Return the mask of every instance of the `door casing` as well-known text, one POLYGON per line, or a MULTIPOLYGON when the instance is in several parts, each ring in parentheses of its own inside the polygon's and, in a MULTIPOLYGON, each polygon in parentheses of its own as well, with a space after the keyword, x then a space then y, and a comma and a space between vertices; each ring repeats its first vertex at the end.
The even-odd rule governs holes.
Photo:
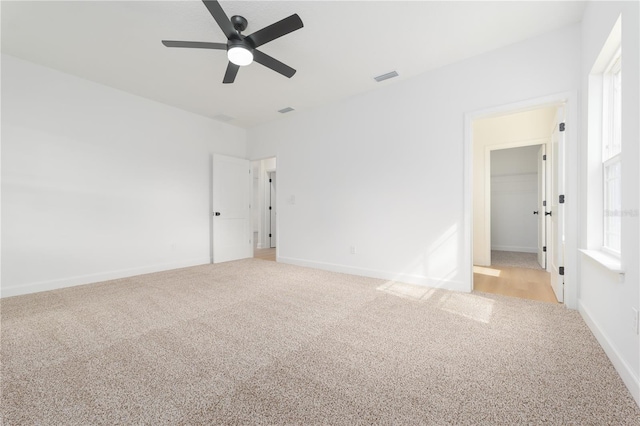
POLYGON ((565 192, 569 200, 573 198, 573 202, 568 202, 565 206, 565 274, 564 279, 565 285, 564 298, 565 306, 572 309, 578 309, 577 263, 578 259, 578 181, 578 153, 577 149, 578 119, 579 104, 577 91, 567 91, 552 95, 524 100, 493 107, 481 109, 465 113, 464 118, 463 163, 464 176, 463 181, 463 264, 467 266, 463 271, 465 281, 468 285, 468 292, 473 291, 473 139, 472 124, 474 120, 495 115, 557 105, 565 105, 565 119, 567 124, 565 136, 565 192))

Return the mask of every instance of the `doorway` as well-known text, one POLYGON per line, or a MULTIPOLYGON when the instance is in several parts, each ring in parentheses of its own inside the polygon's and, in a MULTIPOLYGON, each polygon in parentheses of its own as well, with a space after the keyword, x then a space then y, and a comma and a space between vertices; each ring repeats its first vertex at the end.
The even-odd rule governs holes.
POLYGON ((253 190, 252 209, 254 244, 254 258, 275 261, 277 257, 277 207, 276 184, 276 168, 277 162, 275 157, 252 161, 253 177, 253 190))
POLYGON ((541 144, 514 148, 498 149, 490 151, 490 215, 491 231, 490 240, 492 265, 494 262, 494 252, 501 252, 519 254, 523 254, 522 259, 531 258, 534 262, 526 263, 544 270, 546 257, 546 252, 543 248, 546 244, 546 234, 538 228, 544 228, 544 221, 537 218, 544 217, 544 212, 540 214, 541 207, 539 203, 544 199, 545 187, 540 185, 538 181, 544 181, 546 171, 544 167, 540 170, 538 158, 542 162, 543 154, 539 153, 545 145, 541 144))
POLYGON ((277 208, 276 185, 276 171, 272 171, 268 173, 269 179, 269 202, 268 206, 269 220, 269 229, 268 233, 269 241, 269 248, 276 248, 277 244, 277 208))
POLYGON ((547 254, 561 249, 547 250, 551 212, 546 200, 552 171, 547 153, 551 147, 559 110, 565 110, 560 104, 515 111, 477 119, 472 122, 474 162, 473 205, 473 290, 556 303, 564 300, 553 292, 551 274, 548 270, 547 254))

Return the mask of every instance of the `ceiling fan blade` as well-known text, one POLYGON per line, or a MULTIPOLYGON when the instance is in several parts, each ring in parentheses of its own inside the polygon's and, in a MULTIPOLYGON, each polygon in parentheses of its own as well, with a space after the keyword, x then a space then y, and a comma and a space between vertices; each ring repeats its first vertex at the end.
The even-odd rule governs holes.
POLYGON ((270 56, 256 49, 253 52, 255 61, 285 76, 291 78, 296 72, 296 70, 292 68, 270 56))
POLYGON ((223 81, 224 85, 225 84, 233 83, 240 67, 230 62, 229 61, 228 65, 223 81))
POLYGON ((303 23, 301 19, 296 13, 292 15, 266 27, 253 33, 245 38, 253 42, 254 47, 258 47, 264 44, 303 27, 303 23))
POLYGON ((237 38, 237 33, 234 28, 228 17, 217 0, 203 0, 203 2, 227 38, 228 39, 235 37, 237 38))
POLYGON ((162 40, 162 44, 167 47, 190 48, 201 48, 205 49, 226 50, 228 46, 224 43, 199 42, 185 41, 178 41, 162 40))

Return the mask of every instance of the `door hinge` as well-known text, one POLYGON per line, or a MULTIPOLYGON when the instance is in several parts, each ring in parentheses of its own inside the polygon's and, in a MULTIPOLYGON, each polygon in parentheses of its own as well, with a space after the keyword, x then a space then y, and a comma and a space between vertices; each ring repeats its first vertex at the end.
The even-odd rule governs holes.
POLYGON ((546 161, 547 157, 547 156, 548 155, 544 154, 542 159, 544 160, 542 161, 546 161))
POLYGON ((545 245, 543 248, 543 252, 547 252, 547 248, 545 245))
POLYGON ((272 234, 269 234, 269 238, 273 237, 272 236, 272 234))
POLYGON ((272 181, 272 179, 269 179, 270 184, 272 181))
POLYGON ((543 206, 546 206, 547 205, 546 201, 547 200, 543 201, 543 206))
POLYGON ((565 202, 565 195, 559 195, 559 204, 564 204, 565 202))
POLYGON ((559 126, 559 131, 561 132, 565 131, 565 123, 563 122, 564 123, 560 123, 559 126))
POLYGON ((559 267, 559 275, 564 276, 565 272, 564 269, 566 268, 562 267, 559 267))
POLYGON ((269 206, 269 210, 272 210, 272 208, 273 207, 269 206))

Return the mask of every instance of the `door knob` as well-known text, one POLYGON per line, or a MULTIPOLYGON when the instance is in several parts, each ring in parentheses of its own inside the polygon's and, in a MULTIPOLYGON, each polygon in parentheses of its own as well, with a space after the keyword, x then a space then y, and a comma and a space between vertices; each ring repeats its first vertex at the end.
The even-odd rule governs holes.
POLYGON ((540 213, 538 211, 534 211, 533 213, 534 215, 538 215, 540 213))
POLYGON ((549 212, 545 212, 545 216, 552 216, 552 212, 551 211, 549 212))
POLYGON ((219 216, 222 214, 219 212, 215 212, 214 214, 215 216, 219 216))

